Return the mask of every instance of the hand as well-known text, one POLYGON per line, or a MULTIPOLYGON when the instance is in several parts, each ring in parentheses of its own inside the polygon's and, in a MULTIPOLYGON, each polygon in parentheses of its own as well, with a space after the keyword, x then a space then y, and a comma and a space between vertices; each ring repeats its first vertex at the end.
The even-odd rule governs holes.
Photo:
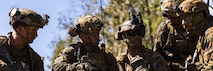
POLYGON ((99 71, 99 70, 88 62, 84 62, 86 63, 80 63, 77 65, 76 66, 76 71, 99 71))
POLYGON ((84 66, 86 71, 99 71, 99 70, 88 62, 86 62, 84 66))

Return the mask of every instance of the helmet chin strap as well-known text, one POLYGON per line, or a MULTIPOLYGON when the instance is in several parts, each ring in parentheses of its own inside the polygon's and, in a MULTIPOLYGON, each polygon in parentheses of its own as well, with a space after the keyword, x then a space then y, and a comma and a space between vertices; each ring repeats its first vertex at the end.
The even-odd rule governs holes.
POLYGON ((25 38, 20 32, 18 32, 15 28, 16 33, 23 39, 24 39, 24 41, 28 43, 29 41, 28 37, 29 27, 27 27, 27 33, 25 38))

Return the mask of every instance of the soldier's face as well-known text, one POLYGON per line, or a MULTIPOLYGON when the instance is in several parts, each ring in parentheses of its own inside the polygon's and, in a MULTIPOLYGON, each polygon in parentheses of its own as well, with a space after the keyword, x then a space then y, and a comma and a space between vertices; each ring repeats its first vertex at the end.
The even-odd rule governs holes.
POLYGON ((94 31, 90 30, 86 33, 83 33, 83 32, 79 34, 79 36, 83 42, 88 43, 91 45, 95 46, 99 44, 99 31, 94 31))
POLYGON ((37 32, 39 28, 40 27, 33 26, 29 26, 27 27, 23 27, 22 34, 28 41, 27 43, 32 43, 37 36, 37 32))
MULTIPOLYGON (((199 24, 202 24, 201 20, 202 20, 204 16, 202 12, 198 12, 200 13, 193 13, 188 15, 183 18, 185 24, 184 25, 187 31, 189 32, 193 32, 193 30, 199 29, 196 27, 199 27, 199 24)), ((195 30, 194 32, 196 32, 195 30)))
POLYGON ((162 2, 161 7, 162 12, 164 17, 170 18, 171 17, 176 17, 177 16, 175 11, 177 7, 177 4, 174 2, 176 1, 166 0, 162 2))
POLYGON ((128 32, 124 32, 123 37, 124 42, 125 41, 127 45, 132 46, 136 46, 141 45, 142 41, 142 40, 141 36, 136 33, 135 34, 133 33, 128 32))

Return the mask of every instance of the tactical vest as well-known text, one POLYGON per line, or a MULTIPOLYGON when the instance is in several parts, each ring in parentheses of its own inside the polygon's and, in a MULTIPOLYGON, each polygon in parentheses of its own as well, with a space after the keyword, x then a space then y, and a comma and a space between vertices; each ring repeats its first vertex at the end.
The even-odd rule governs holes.
POLYGON ((147 54, 145 57, 139 57, 141 56, 137 55, 137 60, 132 62, 128 59, 132 59, 131 58, 130 56, 132 55, 128 55, 128 54, 123 57, 125 58, 121 59, 123 60, 118 62, 118 63, 120 71, 136 71, 140 70, 145 71, 154 71, 151 69, 153 69, 152 65, 153 67, 152 63, 153 61, 152 57, 152 53, 147 54))
POLYGON ((21 62, 18 62, 14 61, 9 52, 7 49, 7 45, 5 44, 9 41, 8 40, 6 36, 0 36, 0 56, 2 60, 6 62, 9 67, 9 70, 12 71, 30 71, 29 65, 28 67, 25 63, 21 62))
POLYGON ((75 62, 77 62, 81 63, 82 61, 82 63, 85 62, 84 58, 81 57, 85 57, 88 59, 86 61, 90 62, 93 66, 97 68, 101 71, 108 71, 109 64, 106 63, 108 63, 106 59, 106 54, 105 50, 101 49, 100 50, 100 51, 94 53, 92 52, 87 52, 82 44, 83 43, 79 43, 75 44, 71 44, 70 46, 74 48, 74 56, 72 60, 73 60, 73 64, 75 62))

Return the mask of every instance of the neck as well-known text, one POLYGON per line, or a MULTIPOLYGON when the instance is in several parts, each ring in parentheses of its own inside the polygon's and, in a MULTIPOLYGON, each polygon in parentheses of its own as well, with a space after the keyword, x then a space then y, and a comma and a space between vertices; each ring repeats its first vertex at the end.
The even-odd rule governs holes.
POLYGON ((86 51, 91 52, 98 50, 100 48, 98 46, 92 45, 88 43, 83 43, 84 47, 85 47, 86 51))
POLYGON ((175 27, 182 25, 182 18, 181 20, 178 16, 177 18, 165 18, 169 21, 167 22, 171 22, 171 25, 175 27))
POLYGON ((14 47, 15 45, 15 48, 21 49, 25 47, 26 43, 27 42, 24 42, 22 38, 18 36, 16 32, 13 32, 12 35, 11 42, 10 42, 14 47))
POLYGON ((143 49, 141 48, 144 48, 143 45, 133 46, 129 46, 128 44, 128 49, 127 50, 130 55, 135 56, 139 54, 139 52, 140 54, 143 49))

